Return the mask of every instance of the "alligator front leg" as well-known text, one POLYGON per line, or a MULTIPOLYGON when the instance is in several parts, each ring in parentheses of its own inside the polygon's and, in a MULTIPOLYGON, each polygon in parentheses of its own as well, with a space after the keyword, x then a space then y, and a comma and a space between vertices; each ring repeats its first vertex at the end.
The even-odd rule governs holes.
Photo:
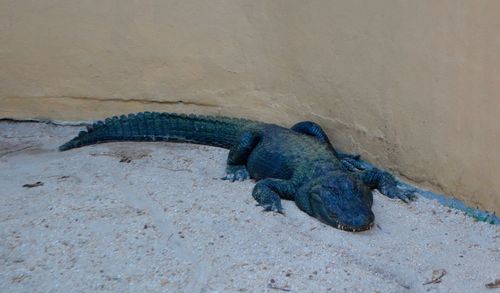
POLYGON ((250 177, 247 169, 246 168, 246 164, 248 157, 260 140, 260 136, 252 132, 247 131, 243 133, 242 137, 240 139, 239 143, 232 147, 230 150, 227 161, 226 174, 222 179, 225 180, 236 181, 242 181, 250 177))
POLYGON ((283 209, 281 203, 281 198, 290 200, 294 199, 295 188, 289 181, 281 179, 275 179, 269 178, 260 181, 256 184, 253 190, 252 195, 258 203, 258 205, 263 206, 265 211, 272 211, 280 213, 283 213, 283 209))
POLYGON ((396 180, 393 175, 387 172, 374 168, 372 169, 363 171, 358 173, 358 176, 368 187, 377 189, 383 194, 390 198, 398 198, 405 202, 408 202, 414 199, 417 196, 414 194, 415 190, 404 190, 399 188, 396 180))

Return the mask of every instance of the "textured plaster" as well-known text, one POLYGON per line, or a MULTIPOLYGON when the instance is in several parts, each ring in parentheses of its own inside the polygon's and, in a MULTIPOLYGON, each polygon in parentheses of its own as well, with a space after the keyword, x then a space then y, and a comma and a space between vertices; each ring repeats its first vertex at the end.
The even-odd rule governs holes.
POLYGON ((324 125, 336 145, 345 150, 359 153, 369 160, 423 186, 466 200, 469 204, 500 212, 500 90, 500 22, 498 1, 424 1, 412 2, 388 1, 145 1, 70 1, 0 1, 0 117, 75 120, 97 119, 114 114, 147 110, 192 112, 247 117, 289 125, 295 121, 309 119, 324 125))

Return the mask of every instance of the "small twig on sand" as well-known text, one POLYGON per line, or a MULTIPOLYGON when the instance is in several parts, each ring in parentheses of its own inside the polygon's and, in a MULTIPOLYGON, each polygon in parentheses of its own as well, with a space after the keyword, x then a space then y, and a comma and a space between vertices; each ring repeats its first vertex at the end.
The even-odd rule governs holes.
POLYGON ((45 185, 44 184, 43 182, 37 181, 39 182, 25 184, 21 187, 27 188, 31 188, 41 186, 45 185))
POLYGON ((270 284, 268 284, 268 288, 271 289, 279 290, 281 291, 290 292, 291 290, 287 288, 282 287, 278 287, 274 285, 270 284))

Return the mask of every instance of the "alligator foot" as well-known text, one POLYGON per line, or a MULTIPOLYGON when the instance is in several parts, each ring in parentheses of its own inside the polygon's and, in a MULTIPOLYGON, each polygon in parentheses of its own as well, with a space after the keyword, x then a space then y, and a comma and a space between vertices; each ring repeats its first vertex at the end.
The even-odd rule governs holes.
POLYGON ((386 196, 394 199, 396 198, 401 200, 406 203, 408 203, 416 198, 415 189, 405 189, 397 188, 399 187, 393 185, 391 186, 384 186, 384 184, 382 184, 379 188, 380 192, 386 196))
POLYGON ((258 202, 258 206, 262 206, 264 209, 264 211, 269 211, 276 212, 282 214, 284 213, 282 208, 280 196, 271 188, 274 184, 273 179, 265 179, 258 182, 255 186, 253 190, 252 195, 257 202, 258 202))
POLYGON ((230 180, 231 182, 238 181, 243 181, 250 178, 250 176, 247 170, 245 165, 228 165, 226 169, 226 175, 220 179, 225 180, 230 180))
POLYGON ((264 212, 274 212, 280 214, 285 215, 284 209, 281 206, 281 204, 272 203, 270 204, 258 204, 255 206, 262 206, 264 212))
POLYGON ((365 170, 355 174, 369 187, 373 189, 378 189, 381 193, 390 198, 396 198, 401 200, 407 203, 411 201, 416 198, 415 189, 405 188, 401 188, 393 175, 385 171, 375 168, 371 168, 373 169, 365 170))

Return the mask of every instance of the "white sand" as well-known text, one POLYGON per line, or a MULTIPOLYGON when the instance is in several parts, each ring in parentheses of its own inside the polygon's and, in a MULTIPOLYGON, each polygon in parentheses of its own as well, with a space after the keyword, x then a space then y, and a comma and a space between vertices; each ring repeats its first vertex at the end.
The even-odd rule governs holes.
POLYGON ((58 145, 77 134, 79 127, 58 127, 44 124, 0 122, 0 292, 90 292, 94 291, 145 292, 306 292, 499 292, 484 285, 500 277, 500 227, 478 222, 457 212, 422 198, 409 205, 375 194, 376 228, 362 233, 344 232, 322 224, 299 210, 293 202, 284 201, 286 216, 262 212, 251 196, 253 181, 231 183, 217 179, 223 175, 226 150, 211 147, 168 143, 110 143, 62 152, 55 151, 58 145), (437 269, 445 269, 440 283, 425 284, 437 269), (42 186, 26 188, 22 185, 42 181, 42 186))

